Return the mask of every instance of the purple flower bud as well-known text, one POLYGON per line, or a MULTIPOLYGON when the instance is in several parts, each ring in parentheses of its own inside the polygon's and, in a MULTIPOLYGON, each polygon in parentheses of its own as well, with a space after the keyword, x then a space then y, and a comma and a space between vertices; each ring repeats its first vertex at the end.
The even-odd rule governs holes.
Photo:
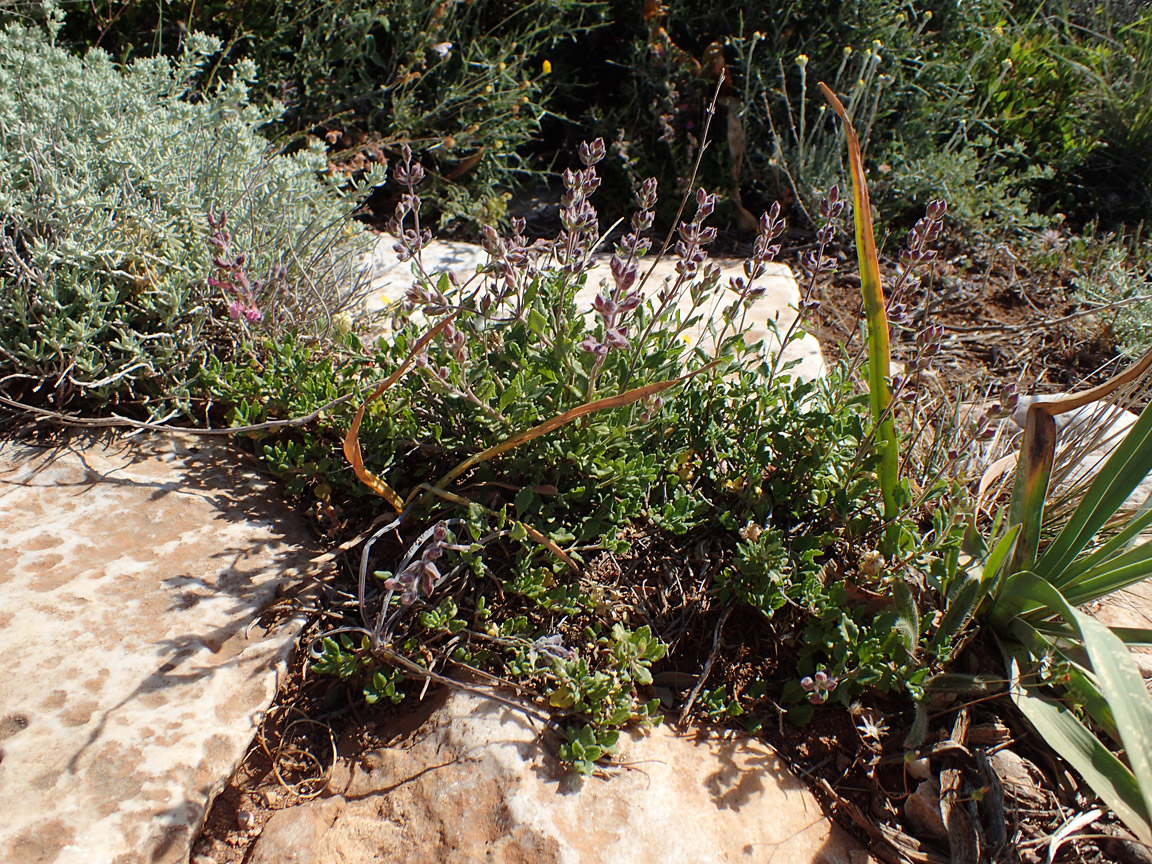
POLYGON ((620 258, 620 256, 614 254, 610 260, 610 269, 617 286, 620 291, 627 291, 635 281, 637 274, 637 268, 634 262, 628 262, 620 258))
POLYGON ((604 356, 607 352, 607 347, 590 335, 580 343, 580 349, 597 356, 604 356))
POLYGON ((578 149, 580 158, 585 166, 590 167, 603 159, 606 154, 606 148, 603 138, 598 138, 591 142, 582 142, 578 149))
POLYGON ((618 308, 622 312, 631 312, 639 306, 642 300, 642 296, 637 290, 626 295, 621 301, 618 308))
POLYGON ((640 189, 637 195, 637 203, 645 211, 651 210, 655 208, 657 201, 657 180, 654 178, 648 178, 642 182, 640 189))
POLYGON ((627 349, 630 344, 621 328, 606 328, 606 342, 608 347, 614 349, 627 349))

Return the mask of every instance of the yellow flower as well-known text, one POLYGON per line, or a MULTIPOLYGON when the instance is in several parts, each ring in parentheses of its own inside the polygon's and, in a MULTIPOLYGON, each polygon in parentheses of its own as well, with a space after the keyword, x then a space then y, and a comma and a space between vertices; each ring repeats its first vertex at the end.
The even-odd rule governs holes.
POLYGON ((808 55, 801 54, 796 57, 795 63, 803 70, 805 68, 809 61, 808 55))
POLYGON ((545 59, 542 64, 542 74, 547 75, 551 74, 552 70, 552 65, 548 59, 545 59))

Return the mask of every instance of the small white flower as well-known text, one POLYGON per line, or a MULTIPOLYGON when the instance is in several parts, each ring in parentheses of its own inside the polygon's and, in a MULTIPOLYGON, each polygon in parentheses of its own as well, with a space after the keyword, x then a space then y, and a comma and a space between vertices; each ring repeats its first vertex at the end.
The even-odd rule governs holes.
POLYGON ((443 59, 448 57, 453 47, 453 43, 447 41, 432 45, 430 49, 443 59))
POLYGON ((871 550, 862 554, 859 565, 860 572, 867 578, 874 579, 884 570, 886 563, 884 556, 876 550, 871 550))
POLYGON ((746 541, 754 543, 758 541, 763 529, 753 521, 749 521, 745 527, 740 530, 740 537, 746 541))

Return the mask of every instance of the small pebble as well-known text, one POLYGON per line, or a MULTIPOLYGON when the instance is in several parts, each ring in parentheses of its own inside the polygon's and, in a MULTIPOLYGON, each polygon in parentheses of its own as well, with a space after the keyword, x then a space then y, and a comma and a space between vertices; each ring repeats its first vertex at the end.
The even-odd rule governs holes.
POLYGON ((1132 654, 1134 660, 1142 676, 1147 679, 1152 677, 1152 655, 1142 652, 1134 652, 1132 654))
POLYGON ((948 832, 944 824, 940 808, 939 793, 934 782, 925 781, 920 784, 915 792, 904 801, 904 813, 912 834, 923 840, 947 840, 948 832))
POLYGON ((905 763, 909 775, 915 779, 923 781, 929 779, 931 772, 929 759, 926 757, 921 757, 908 760, 905 763))
POLYGON ((246 831, 253 827, 255 820, 254 814, 248 810, 238 810, 236 816, 237 825, 241 830, 246 831))

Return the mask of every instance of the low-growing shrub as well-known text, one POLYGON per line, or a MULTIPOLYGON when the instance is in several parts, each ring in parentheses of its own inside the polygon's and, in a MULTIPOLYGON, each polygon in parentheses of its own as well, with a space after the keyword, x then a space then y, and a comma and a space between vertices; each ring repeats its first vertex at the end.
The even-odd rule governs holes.
POLYGON ((360 232, 347 220, 355 198, 340 191, 319 145, 283 155, 257 131, 277 115, 248 101, 248 84, 256 73, 250 62, 235 65, 208 94, 192 93, 188 83, 220 47, 215 40, 193 34, 175 62, 160 56, 119 69, 102 50, 76 57, 53 43, 60 21, 52 19, 47 31, 10 24, 0 35, 0 363, 10 382, 59 408, 81 399, 114 406, 138 405, 153 415, 188 406, 190 383, 207 355, 217 350, 226 355, 251 332, 276 336, 288 329, 316 332, 355 297, 355 251, 364 247, 360 232))
MULTIPOLYGON (((395 170, 403 192, 393 228, 418 278, 396 314, 394 337, 366 353, 353 335, 332 355, 285 343, 256 371, 239 364, 213 363, 204 379, 215 402, 233 405, 230 423, 248 425, 310 412, 344 393, 363 399, 342 446, 352 468, 340 463, 338 448, 354 405, 342 404, 317 429, 261 433, 264 458, 300 493, 316 496, 315 512, 326 528, 365 511, 364 493, 380 495, 397 513, 380 515, 358 562, 359 599, 342 622, 312 647, 318 668, 358 682, 369 700, 400 698, 392 668, 415 674, 431 658, 485 668, 537 693, 571 728, 563 753, 584 772, 611 750, 611 728, 660 717, 652 673, 699 615, 703 596, 726 609, 743 609, 762 625, 806 632, 781 669, 757 668, 750 689, 717 682, 698 693, 698 710, 709 716, 737 716, 769 694, 799 721, 829 698, 844 704, 868 688, 920 696, 922 680, 936 667, 928 619, 918 617, 906 580, 958 545, 958 529, 944 506, 926 533, 915 522, 926 500, 944 501, 951 486, 936 476, 919 488, 901 487, 900 511, 888 515, 878 480, 880 461, 864 402, 838 373, 818 382, 798 382, 775 358, 746 349, 741 325, 785 226, 776 207, 765 214, 743 278, 723 286, 706 258, 716 197, 701 190, 678 234, 676 275, 661 285, 643 284, 657 186, 641 183, 630 231, 617 243, 609 280, 587 310, 575 305, 600 227, 591 199, 606 148, 599 142, 582 147, 583 165, 566 173, 561 235, 551 243, 485 230, 491 265, 477 273, 426 273, 419 253, 428 236, 420 224, 422 167, 406 158, 395 170), (641 585, 663 579, 634 547, 666 547, 679 558, 703 542, 716 550, 693 599, 682 583, 661 611, 641 585), (718 364, 682 335, 720 297, 718 364), (389 385, 373 389, 368 372, 376 367, 389 385), (896 592, 898 604, 875 603, 886 592, 896 592), (692 298, 689 313, 676 307, 680 295, 692 298), (645 576, 623 579, 621 567, 645 576)), ((826 253, 845 205, 834 192, 822 205, 821 247, 806 258, 813 277, 831 265, 826 253)))

